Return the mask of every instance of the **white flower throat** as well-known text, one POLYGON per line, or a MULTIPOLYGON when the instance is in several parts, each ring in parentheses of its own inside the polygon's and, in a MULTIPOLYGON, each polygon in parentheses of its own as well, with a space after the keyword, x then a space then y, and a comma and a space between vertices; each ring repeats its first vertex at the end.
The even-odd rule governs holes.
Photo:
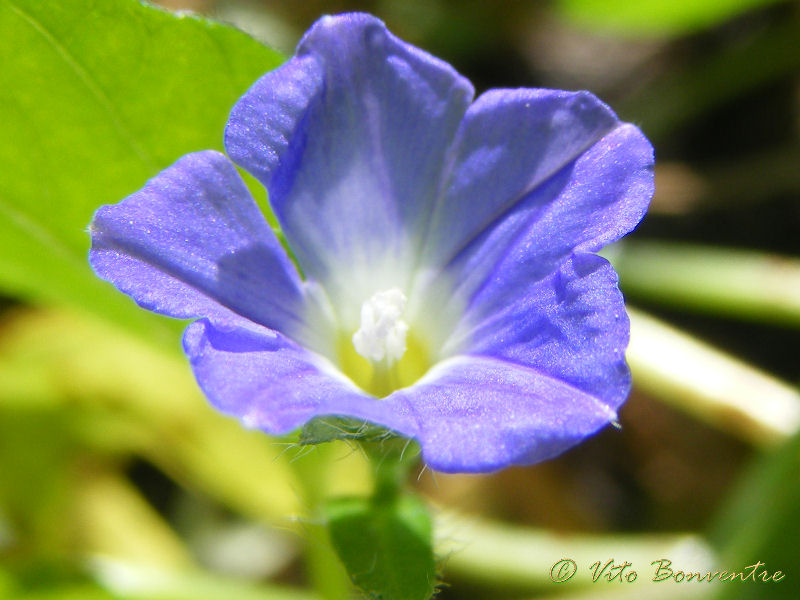
POLYGON ((407 303, 407 299, 400 289, 396 287, 376 293, 362 304, 360 326, 352 337, 353 346, 358 354, 374 362, 380 361, 385 358, 389 364, 402 358, 406 351, 406 335, 408 331, 408 325, 402 318, 407 303))

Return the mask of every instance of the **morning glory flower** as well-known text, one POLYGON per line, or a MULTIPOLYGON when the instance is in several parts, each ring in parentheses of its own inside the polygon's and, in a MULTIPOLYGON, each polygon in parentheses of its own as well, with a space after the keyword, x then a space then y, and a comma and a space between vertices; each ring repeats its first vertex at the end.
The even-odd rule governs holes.
POLYGON ((276 237, 230 160, 224 154, 208 150, 186 155, 119 204, 99 208, 92 223, 90 262, 96 273, 152 311, 192 321, 182 341, 198 383, 216 408, 270 434, 286 434, 318 416, 343 416, 377 424, 418 441, 428 466, 446 472, 486 472, 514 464, 530 464, 556 455, 614 421, 631 385, 624 358, 629 326, 614 270, 596 251, 630 231, 641 220, 653 191, 651 146, 636 127, 620 122, 610 109, 590 93, 537 89, 492 89, 475 99, 472 85, 447 64, 394 37, 379 20, 364 14, 347 14, 318 20, 285 65, 263 76, 233 107, 225 132, 226 155, 264 184, 292 257, 276 237))

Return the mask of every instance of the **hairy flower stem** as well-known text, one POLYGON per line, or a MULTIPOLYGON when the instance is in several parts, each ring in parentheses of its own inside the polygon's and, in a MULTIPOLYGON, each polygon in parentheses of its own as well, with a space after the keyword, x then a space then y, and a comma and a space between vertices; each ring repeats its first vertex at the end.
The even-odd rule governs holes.
POLYGON ((373 469, 374 485, 372 499, 375 503, 389 503, 395 500, 401 494, 409 473, 413 466, 419 462, 419 453, 417 449, 409 447, 411 442, 403 438, 393 438, 379 442, 362 442, 362 447, 369 458, 373 469))
POLYGON ((301 492, 305 501, 310 518, 304 527, 305 553, 305 565, 310 586, 325 600, 338 600, 349 597, 352 589, 349 579, 332 546, 324 523, 320 517, 324 503, 327 499, 324 487, 320 485, 331 460, 330 444, 316 447, 315 455, 294 462, 295 471, 301 484, 301 492))

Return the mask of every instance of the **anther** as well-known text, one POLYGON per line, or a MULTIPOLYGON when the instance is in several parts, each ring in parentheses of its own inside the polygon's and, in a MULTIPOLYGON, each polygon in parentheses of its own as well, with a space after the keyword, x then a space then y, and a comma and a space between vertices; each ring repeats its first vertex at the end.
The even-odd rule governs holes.
POLYGON ((404 354, 406 350, 406 334, 408 330, 408 324, 401 318, 408 300, 399 288, 392 288, 375 294, 362 304, 360 327, 351 338, 357 353, 370 360, 377 362, 386 358, 389 363, 399 360, 404 354))

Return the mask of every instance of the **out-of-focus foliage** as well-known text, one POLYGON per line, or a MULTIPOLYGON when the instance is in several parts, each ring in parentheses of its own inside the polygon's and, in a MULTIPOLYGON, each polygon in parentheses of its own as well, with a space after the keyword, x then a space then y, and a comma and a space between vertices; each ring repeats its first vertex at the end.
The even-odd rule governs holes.
MULTIPOLYGON (((189 488, 265 526, 292 527, 290 517, 302 510, 299 485, 287 464, 298 452, 257 432, 245 432, 238 423, 213 411, 199 393, 184 362, 171 352, 156 349, 125 331, 73 313, 26 311, 6 315, 0 332, 0 461, 3 477, 0 492, 0 553, 4 544, 14 548, 21 566, 36 557, 59 561, 65 556, 82 557, 101 555, 166 569, 184 570, 197 565, 186 546, 121 473, 135 459, 147 461, 189 488)), ((368 488, 360 456, 345 450, 314 482, 318 494, 357 494, 368 488)), ((279 544, 273 551, 293 554, 293 544, 279 544)), ((39 575, 33 576, 38 586, 48 587, 39 575)), ((147 572, 141 574, 144 586, 147 572)))
MULTIPOLYGON (((698 118, 711 114, 735 98, 741 97, 783 77, 790 77, 800 69, 800 53, 797 49, 797 40, 800 35, 800 24, 797 19, 790 19, 785 22, 767 29, 757 28, 733 39, 732 43, 723 45, 719 51, 699 56, 694 63, 668 72, 648 86, 641 87, 623 102, 621 109, 641 120, 656 143, 663 142, 680 127, 693 123, 698 118)), ((796 148, 783 149, 790 155, 798 153, 796 148)))
POLYGON ((666 303, 673 303, 716 315, 725 314, 761 321, 770 321, 790 327, 800 327, 800 260, 777 255, 719 249, 702 245, 645 243, 632 242, 622 245, 612 258, 618 273, 624 278, 628 276, 631 281, 628 288, 642 294, 660 298, 666 303))
POLYGON ((753 462, 744 474, 710 529, 710 539, 719 549, 721 562, 741 568, 759 561, 766 564, 770 574, 780 571, 784 574, 785 585, 736 587, 726 590, 717 597, 728 600, 791 599, 797 596, 796 587, 788 581, 796 575, 791 561, 798 557, 797 542, 800 537, 800 435, 796 435, 781 448, 753 462))
POLYGON ((775 3, 780 0, 711 0, 707 1, 685 0, 641 0, 637 1, 623 0, 558 0, 558 5, 563 14, 577 23, 586 27, 612 30, 619 33, 630 35, 672 35, 683 34, 716 25, 755 8, 775 3))

